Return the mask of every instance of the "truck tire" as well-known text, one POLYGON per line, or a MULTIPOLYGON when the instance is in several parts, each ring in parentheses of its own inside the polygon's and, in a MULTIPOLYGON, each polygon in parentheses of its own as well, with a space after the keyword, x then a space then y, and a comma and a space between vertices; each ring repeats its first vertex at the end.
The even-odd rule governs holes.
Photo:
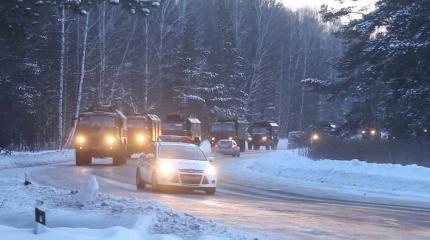
POLYGON ((260 149, 260 145, 256 145, 258 144, 254 145, 254 150, 259 150, 260 149))
POLYGON ((252 150, 253 146, 251 142, 250 144, 248 141, 248 150, 252 150))
POLYGON ((245 141, 240 140, 239 142, 240 152, 245 152, 245 141))
POLYGON ((209 195, 214 195, 216 191, 216 188, 209 188, 205 190, 206 194, 209 195))
POLYGON ((270 150, 271 149, 271 145, 270 144, 266 144, 265 148, 266 150, 270 150))
POLYGON ((146 185, 141 176, 139 168, 137 168, 136 173, 136 185, 137 189, 142 190, 140 189, 144 189, 146 185))
POLYGON ((113 157, 113 165, 115 166, 119 166, 125 164, 127 160, 126 153, 124 150, 120 150, 120 151, 116 153, 113 157))
POLYGON ((77 150, 75 154, 75 161, 77 166, 86 166, 91 165, 92 159, 91 155, 88 153, 83 151, 79 151, 77 150))

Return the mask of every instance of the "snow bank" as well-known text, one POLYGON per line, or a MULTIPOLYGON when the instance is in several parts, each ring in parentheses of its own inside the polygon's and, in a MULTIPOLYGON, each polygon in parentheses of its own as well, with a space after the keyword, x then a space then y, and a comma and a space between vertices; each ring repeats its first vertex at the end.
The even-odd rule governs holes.
POLYGON ((255 237, 207 220, 200 219, 188 214, 179 213, 168 207, 157 202, 132 198, 116 197, 98 192, 94 200, 83 205, 76 198, 77 194, 75 190, 65 190, 33 184, 24 186, 23 179, 0 177, 0 230, 3 239, 107 239, 176 239, 254 239, 255 237), (37 199, 44 201, 47 212, 47 232, 40 235, 33 235, 34 223, 34 206, 37 199))
POLYGON ((414 165, 404 166, 396 164, 383 164, 369 163, 357 160, 348 161, 332 160, 322 160, 316 161, 302 156, 298 156, 293 150, 283 150, 274 152, 266 155, 260 159, 256 159, 245 165, 246 169, 255 173, 271 176, 275 176, 283 181, 290 180, 289 182, 310 185, 320 188, 335 188, 346 192, 375 193, 383 194, 387 196, 424 200, 430 200, 430 169, 414 165))
POLYGON ((30 152, 14 152, 10 155, 0 155, 0 170, 4 169, 24 167, 30 167, 34 166, 51 164, 68 162, 74 160, 74 150, 63 150, 61 151, 52 151, 30 152))

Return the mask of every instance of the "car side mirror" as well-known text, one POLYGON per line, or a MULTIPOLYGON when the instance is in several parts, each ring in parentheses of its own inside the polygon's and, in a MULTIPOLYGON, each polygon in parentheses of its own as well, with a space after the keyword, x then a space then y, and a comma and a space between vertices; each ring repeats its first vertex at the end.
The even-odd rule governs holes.
POLYGON ((208 157, 208 161, 211 163, 213 163, 215 159, 214 157, 208 157))

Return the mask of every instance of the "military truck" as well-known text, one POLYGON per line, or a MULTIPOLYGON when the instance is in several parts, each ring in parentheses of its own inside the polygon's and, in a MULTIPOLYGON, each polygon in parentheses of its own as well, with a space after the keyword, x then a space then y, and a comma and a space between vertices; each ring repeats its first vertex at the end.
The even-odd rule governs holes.
POLYGON ((74 138, 74 146, 76 153, 76 165, 80 166, 85 165, 91 165, 93 157, 113 157, 113 165, 120 165, 126 163, 127 155, 127 139, 126 118, 123 113, 113 107, 101 105, 101 106, 90 107, 87 111, 80 113, 78 119, 74 119, 77 121, 77 126, 74 138))
POLYGON ((162 135, 183 136, 187 137, 190 141, 199 146, 201 142, 202 138, 201 123, 197 118, 189 116, 182 116, 178 114, 169 114, 164 119, 161 124, 161 129, 162 135))
POLYGON ((161 122, 160 118, 156 115, 152 114, 136 114, 132 115, 127 115, 127 148, 128 156, 130 156, 134 153, 145 152, 151 144, 157 140, 161 134, 161 122))
POLYGON ((267 150, 273 150, 277 149, 277 146, 279 141, 278 136, 279 130, 279 126, 276 122, 272 121, 255 121, 248 129, 248 149, 251 150, 253 149, 256 150, 260 149, 261 146, 265 146, 267 150))
POLYGON ((246 130, 247 124, 245 121, 241 121, 233 119, 219 119, 218 121, 211 123, 209 127, 210 141, 212 148, 219 140, 224 139, 235 140, 240 148, 241 152, 245 152, 246 130))

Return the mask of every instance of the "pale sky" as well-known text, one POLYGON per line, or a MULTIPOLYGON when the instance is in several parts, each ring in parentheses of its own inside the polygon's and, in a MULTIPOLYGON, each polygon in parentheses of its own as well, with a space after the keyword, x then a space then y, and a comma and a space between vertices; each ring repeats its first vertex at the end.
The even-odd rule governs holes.
MULTIPOLYGON (((305 7, 309 7, 318 8, 322 5, 324 4, 328 4, 330 6, 337 7, 340 5, 334 0, 278 0, 284 3, 284 5, 295 10, 295 9, 305 7)), ((377 1, 375 0, 359 0, 357 5, 362 6, 366 6, 375 2, 377 1)), ((348 3, 348 0, 344 1, 348 3)))

